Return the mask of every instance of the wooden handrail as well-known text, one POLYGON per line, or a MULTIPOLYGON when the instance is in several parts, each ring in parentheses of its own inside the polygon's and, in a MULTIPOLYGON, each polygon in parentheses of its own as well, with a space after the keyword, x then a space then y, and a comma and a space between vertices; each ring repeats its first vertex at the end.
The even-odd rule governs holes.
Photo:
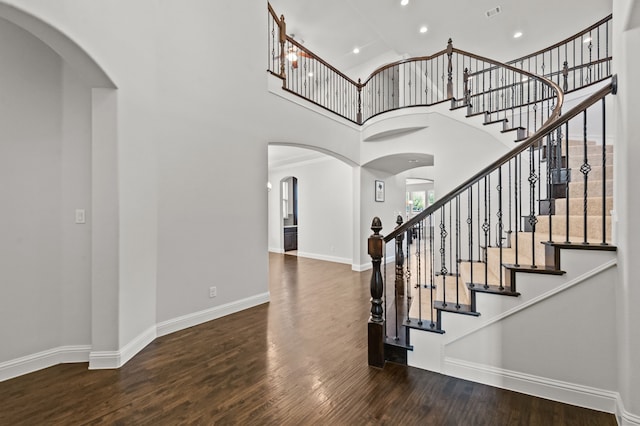
POLYGON ((406 231, 413 226, 435 212, 471 186, 493 171, 505 164, 513 158, 538 142, 544 137, 564 124, 607 95, 611 93, 615 94, 617 89, 617 79, 614 74, 611 84, 607 85, 591 95, 562 116, 559 116, 560 112, 558 108, 562 106, 563 96, 561 91, 559 92, 559 102, 551 116, 537 132, 519 144, 513 149, 459 185, 426 209, 406 222, 401 226, 396 228, 390 233, 384 237, 385 243, 394 240, 396 236, 406 231))
POLYGON ((510 64, 525 60, 536 56, 559 47, 576 39, 598 27, 608 21, 612 20, 612 14, 611 14, 604 18, 587 28, 553 45, 540 50, 517 59, 512 60, 506 63, 510 64))
POLYGON ((313 59, 319 62, 341 77, 346 80, 357 88, 361 85, 325 61, 309 49, 305 47, 287 34, 286 40, 297 48, 303 51, 313 59))

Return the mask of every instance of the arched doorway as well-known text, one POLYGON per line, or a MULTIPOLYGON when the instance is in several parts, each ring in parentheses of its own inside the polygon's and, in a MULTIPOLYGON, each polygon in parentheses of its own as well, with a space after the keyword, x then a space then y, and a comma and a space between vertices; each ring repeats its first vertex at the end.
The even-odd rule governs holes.
POLYGON ((290 254, 297 254, 298 246, 298 179, 293 176, 281 179, 280 186, 281 191, 282 219, 283 243, 283 252, 290 254))

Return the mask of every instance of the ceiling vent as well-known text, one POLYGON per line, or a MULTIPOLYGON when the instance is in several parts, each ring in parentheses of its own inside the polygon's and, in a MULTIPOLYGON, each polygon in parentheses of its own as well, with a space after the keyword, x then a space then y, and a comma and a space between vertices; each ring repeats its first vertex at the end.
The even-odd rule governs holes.
POLYGON ((485 12, 486 17, 489 18, 493 17, 501 13, 501 11, 502 11, 500 6, 497 6, 497 7, 490 9, 485 12))

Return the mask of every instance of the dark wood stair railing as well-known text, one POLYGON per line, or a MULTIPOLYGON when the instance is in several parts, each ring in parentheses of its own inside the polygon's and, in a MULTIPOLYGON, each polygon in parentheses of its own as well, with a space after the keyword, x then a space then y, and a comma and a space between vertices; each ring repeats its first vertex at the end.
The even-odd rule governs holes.
MULTIPOLYGON (((411 253, 412 245, 406 242, 405 259, 419 254, 423 260, 412 266, 404 265, 407 277, 429 275, 429 281, 439 288, 434 297, 433 289, 418 280, 405 283, 413 290, 412 301, 423 300, 427 302, 424 308, 409 309, 404 327, 443 333, 442 312, 450 312, 478 316, 482 309, 477 305, 476 294, 480 292, 513 297, 519 296, 516 286, 517 273, 529 273, 563 275, 560 265, 561 250, 569 249, 592 250, 616 250, 611 241, 611 219, 608 212, 611 208, 613 194, 611 184, 612 146, 607 144, 606 125, 606 96, 617 92, 617 78, 613 76, 610 83, 592 94, 570 110, 549 120, 533 135, 418 214, 381 238, 386 244, 417 228, 426 230, 421 246, 411 253), (559 196, 549 193, 554 177, 561 168, 564 172, 565 193, 559 196), (539 202, 542 198, 555 206, 541 213, 539 202), (545 152, 559 156, 553 161, 542 156, 545 152), (494 240, 489 234, 494 225, 498 233, 494 240), (599 111, 602 117, 588 122, 588 116, 597 117, 599 111), (591 135, 599 132, 598 140, 591 140, 591 135), (423 319, 422 311, 433 311, 423 319), (433 231, 431 224, 439 225, 439 230, 433 231), (492 226, 492 217, 498 222, 492 226)), ((404 314, 406 308, 398 305, 397 299, 393 303, 385 302, 384 306, 393 312, 384 314, 385 318, 404 314)), ((389 339, 386 335, 368 351, 381 350, 377 357, 385 357, 389 339)), ((376 217, 376 241, 380 241, 381 221, 376 217)), ((407 349, 411 348, 408 337, 404 342, 407 349)), ((401 245, 396 250, 403 253, 405 247, 401 245)))
POLYGON ((549 111, 553 110, 553 94, 545 89, 546 85, 534 84, 531 78, 539 75, 553 81, 565 91, 573 91, 602 81, 611 76, 611 15, 570 37, 545 49, 503 64, 487 60, 455 48, 450 39, 445 49, 432 55, 406 59, 378 67, 367 79, 354 81, 287 34, 284 16, 279 16, 268 3, 268 71, 282 80, 282 89, 357 124, 361 124, 380 114, 402 108, 435 105, 444 102, 452 102, 452 108, 467 108, 467 115, 485 114, 485 123, 502 123, 504 132, 515 132, 514 140, 519 141, 534 133, 548 117, 549 111), (535 108, 534 117, 528 113, 528 108, 535 108), (548 104, 543 108, 541 104, 543 100, 548 104))

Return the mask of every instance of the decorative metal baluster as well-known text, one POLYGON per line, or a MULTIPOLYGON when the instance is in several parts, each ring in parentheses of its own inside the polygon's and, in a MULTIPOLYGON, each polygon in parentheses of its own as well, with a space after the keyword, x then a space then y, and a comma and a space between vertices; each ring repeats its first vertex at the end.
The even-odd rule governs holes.
POLYGON ((553 218, 552 211, 555 207, 555 196, 552 200, 552 192, 553 172, 560 173, 561 171, 556 162, 556 154, 555 144, 552 138, 552 134, 547 135, 547 145, 546 149, 547 159, 547 203, 549 227, 549 237, 548 242, 553 242, 552 231, 552 222, 553 218))
MULTIPOLYGON (((421 263, 421 254, 422 232, 422 227, 423 221, 421 221, 417 224, 418 228, 416 250, 416 266, 417 264, 416 285, 415 287, 418 291, 418 325, 421 326, 423 322, 422 321, 422 287, 420 281, 422 264, 421 263)), ((407 317, 409 320, 409 310, 407 310, 407 317)))
POLYGON ((489 288, 488 281, 488 267, 487 263, 488 241, 488 233, 490 228, 490 224, 488 222, 488 216, 487 212, 488 208, 487 203, 487 194, 488 192, 487 179, 486 175, 483 180, 484 182, 484 221, 482 227, 484 234, 484 248, 483 252, 484 272, 484 288, 487 289, 489 288))
POLYGON ((448 64, 447 67, 447 98, 449 99, 453 97, 453 92, 452 73, 453 69, 452 64, 452 53, 453 51, 452 40, 453 39, 449 38, 446 50, 448 64))
MULTIPOLYGON (((565 240, 566 244, 570 242, 570 218, 569 220, 570 212, 570 199, 569 182, 568 178, 565 183, 566 204, 565 221, 566 232, 565 235, 566 236, 565 240)), ((570 154, 569 133, 568 122, 565 126, 565 130, 566 156, 566 162, 568 167, 570 163, 570 154)))
POLYGON ((506 247, 510 249, 512 244, 511 240, 512 228, 512 172, 512 160, 509 160, 508 165, 508 229, 506 233, 507 234, 506 241, 506 247))
MULTIPOLYGON (((453 245, 452 247, 453 242, 453 238, 449 238, 449 272, 451 273, 453 272, 453 268, 452 264, 453 258, 452 253, 453 255, 453 245)), ((450 203, 449 212, 449 229, 451 230, 453 229, 452 224, 452 208, 450 203)))
POLYGON ((580 172, 582 173, 584 178, 583 205, 583 226, 584 236, 583 243, 588 245, 588 223, 587 219, 588 197, 588 175, 591 170, 591 167, 588 160, 587 135, 587 111, 585 110, 583 114, 583 152, 584 154, 583 163, 580 168, 580 172))
POLYGON ((469 239, 469 251, 470 273, 470 287, 473 287, 473 264, 474 260, 473 251, 473 222, 472 218, 473 206, 473 193, 472 186, 470 186, 467 191, 468 193, 468 215, 467 220, 469 239))
POLYGON ((516 226, 515 239, 515 265, 519 267, 519 234, 521 231, 521 215, 522 211, 521 204, 521 196, 519 190, 521 183, 521 154, 518 154, 514 162, 515 181, 514 185, 515 211, 516 226))
POLYGON ((411 257, 410 252, 412 244, 412 228, 408 228, 406 232, 407 232, 406 247, 406 289, 405 294, 406 304, 407 322, 409 319, 409 309, 410 307, 412 294, 411 289, 411 275, 412 277, 411 268, 411 257))
POLYGON ((602 194, 602 245, 607 245, 606 238, 606 200, 607 196, 606 185, 606 106, 605 97, 602 100, 602 194))
POLYGON ((502 203, 502 165, 498 169, 498 184, 496 188, 498 192, 498 209, 497 213, 498 223, 498 233, 497 240, 499 247, 499 286, 501 291, 504 289, 502 281, 503 275, 502 269, 503 259, 503 246, 502 242, 503 228, 503 223, 502 216, 503 218, 502 203))
MULTIPOLYGON (((404 296, 404 260, 403 245, 404 235, 402 233, 395 237, 396 250, 395 263, 395 282, 396 294, 399 298, 404 296)), ((396 228, 401 226, 403 222, 403 219, 401 215, 398 215, 396 222, 397 226, 396 228)))
POLYGON ((429 238, 430 248, 429 252, 430 262, 430 308, 430 320, 431 322, 430 327, 433 328, 435 327, 434 316, 433 301, 434 303, 434 292, 435 288, 434 281, 434 272, 435 257, 434 246, 433 223, 433 216, 432 213, 429 217, 429 238))
POLYGON ((444 205, 441 209, 440 231, 441 245, 440 243, 441 266, 440 273, 442 278, 443 292, 443 307, 447 307, 446 296, 446 276, 448 273, 446 266, 446 238, 448 234, 446 230, 445 219, 446 208, 444 205))
POLYGON ((535 172, 534 149, 533 145, 529 149, 529 177, 528 179, 530 187, 529 186, 530 196, 530 207, 529 222, 531 229, 531 240, 532 262, 532 268, 536 268, 535 255, 535 239, 536 225, 538 221, 535 212, 535 187, 538 180, 538 177, 535 172))
POLYGON ((460 309, 459 296, 459 289, 460 285, 459 280, 460 275, 459 273, 460 251, 461 242, 460 239, 460 198, 459 194, 456 198, 456 214, 455 227, 456 237, 456 260, 455 264, 456 276, 456 309, 460 309))
POLYGON ((568 90, 568 63, 565 59, 563 66, 562 72, 563 78, 563 85, 562 87, 564 92, 567 92, 568 90))

